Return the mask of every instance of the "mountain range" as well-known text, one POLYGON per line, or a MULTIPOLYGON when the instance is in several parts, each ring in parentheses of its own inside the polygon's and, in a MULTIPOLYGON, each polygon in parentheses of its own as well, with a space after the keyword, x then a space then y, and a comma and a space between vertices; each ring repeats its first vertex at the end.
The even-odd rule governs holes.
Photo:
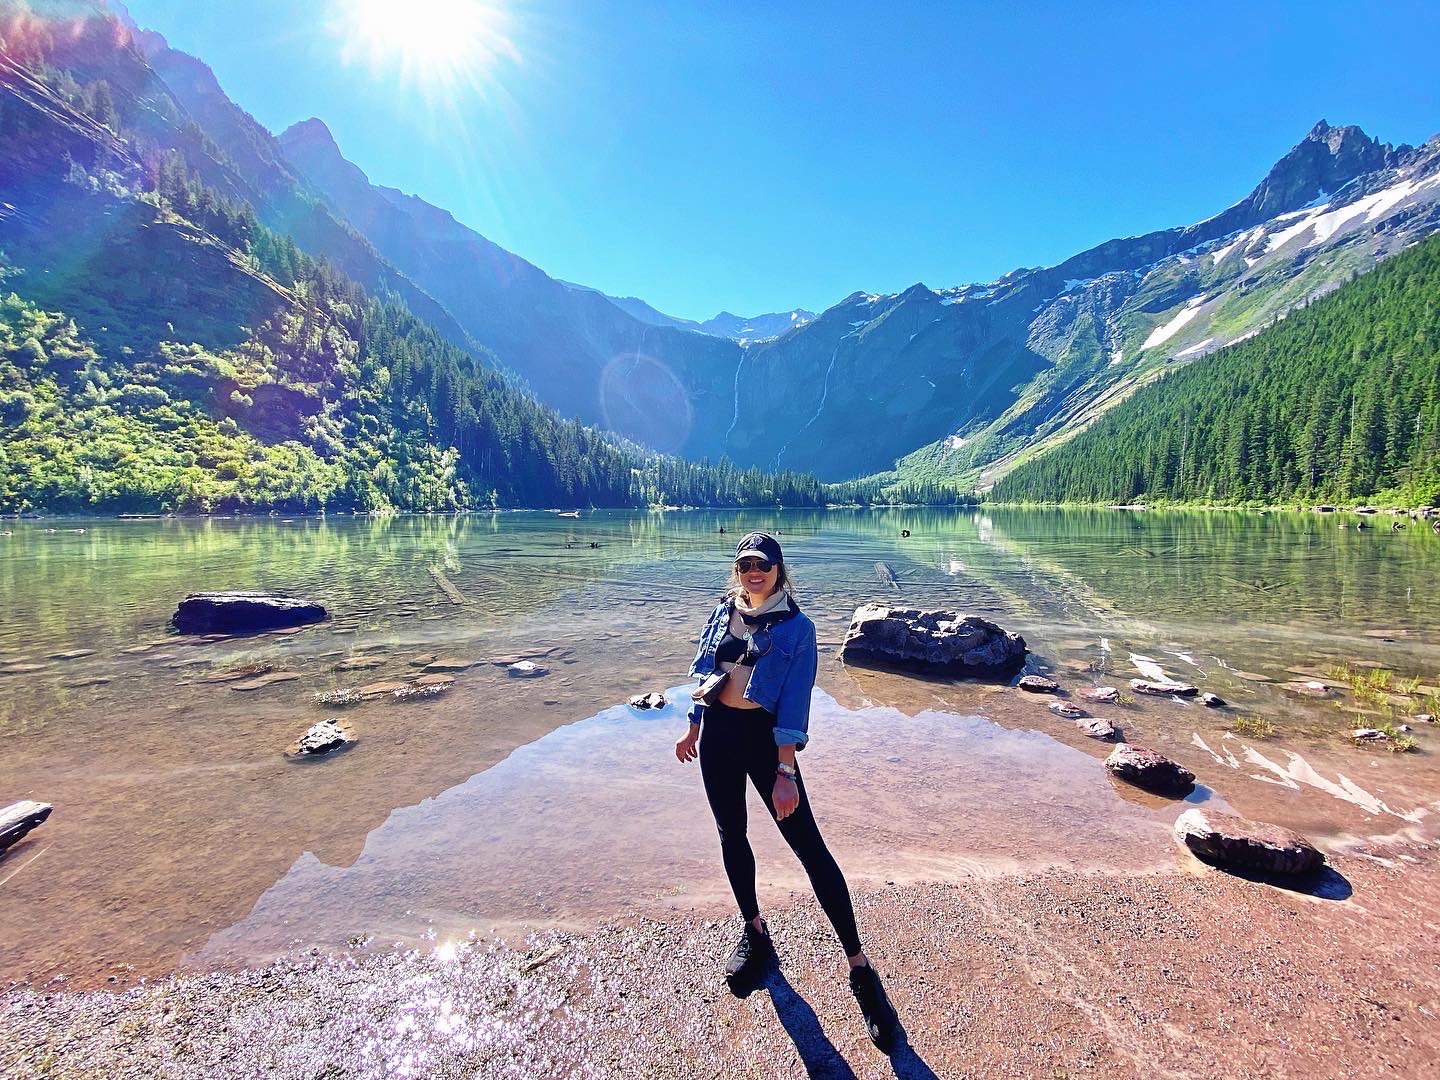
MULTIPOLYGON (((403 304, 450 342, 520 383, 556 410, 650 448, 696 460, 725 458, 741 468, 798 469, 830 481, 892 471, 909 480, 987 487, 1007 471, 1086 428, 1105 411, 1168 371, 1246 338, 1440 228, 1440 137, 1417 148, 1380 143, 1356 127, 1317 123, 1244 198, 1202 222, 1101 243, 1052 267, 1015 269, 992 282, 933 287, 919 282, 894 295, 857 290, 818 315, 799 310, 745 319, 723 313, 701 324, 665 315, 641 301, 558 280, 419 197, 375 184, 344 155, 321 120, 305 120, 275 138, 226 95, 207 66, 137 26, 121 15, 63 75, 81 90, 101 77, 136 133, 127 143, 83 110, 58 121, 53 92, 10 58, 0 72, 0 87, 30 114, 52 118, 41 134, 10 141, 0 171, 0 243, 36 270, 28 281, 37 302, 58 301, 96 338, 147 324, 157 295, 171 300, 168 333, 180 340, 242 340, 243 319, 213 272, 229 255, 200 243, 177 247, 185 266, 147 288, 91 297, 82 285, 103 264, 97 244, 178 244, 132 203, 112 206, 104 237, 79 235, 67 221, 82 193, 64 180, 65 161, 81 164, 92 187, 142 169, 136 147, 181 154, 197 182, 231 203, 251 207, 260 222, 376 295, 403 304), (742 396, 751 379, 766 392, 742 396)), ((245 288, 263 295, 267 282, 252 273, 245 288)))
POLYGON ((645 327, 597 316, 601 293, 551 280, 527 263, 512 272, 488 241, 422 201, 367 184, 316 120, 287 131, 279 141, 289 160, 393 262, 446 302, 459 321, 559 408, 692 458, 727 456, 739 464, 805 469, 831 481, 900 467, 902 475, 988 484, 1018 461, 1079 429, 1163 371, 1244 338, 1440 226, 1440 139, 1416 148, 1379 143, 1357 127, 1317 123, 1244 198, 1201 223, 1103 242, 1053 267, 1017 269, 992 282, 936 289, 919 282, 898 294, 853 293, 817 316, 798 311, 740 326, 723 315, 703 325, 667 318, 640 300, 608 300, 645 327), (417 218, 413 226, 373 226, 373 206, 403 200, 417 218), (440 239, 476 253, 422 264, 415 254, 440 239), (770 389, 762 406, 739 407, 738 385, 756 375, 770 389), (452 301, 444 286, 457 270, 466 283, 469 301, 452 301), (574 380, 564 388, 550 388, 561 357, 574 380), (693 330, 726 335, 724 345, 697 342, 693 330), (647 419, 647 407, 670 422, 663 435, 647 419), (651 395, 637 399, 634 382, 647 382, 651 395), (544 312, 520 326, 515 312, 544 312), (569 327, 565 347, 554 342, 569 327))

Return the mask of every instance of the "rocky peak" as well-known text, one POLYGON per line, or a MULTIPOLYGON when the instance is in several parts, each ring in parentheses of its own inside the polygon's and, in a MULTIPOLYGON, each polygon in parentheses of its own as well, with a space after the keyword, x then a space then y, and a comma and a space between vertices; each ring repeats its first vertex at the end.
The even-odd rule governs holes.
POLYGON ((1322 119, 1310 131, 1306 137, 1277 162, 1261 183, 1242 204, 1256 222, 1302 207, 1324 194, 1332 193, 1362 174, 1387 167, 1393 154, 1393 148, 1367 136, 1359 127, 1352 125, 1333 127, 1322 119))
POLYGON ((284 157, 292 166, 322 189, 343 184, 351 192, 364 190, 370 187, 368 177, 360 168, 345 158, 327 125, 320 119, 312 117, 292 125, 279 135, 276 140, 284 157))
POLYGON ((325 123, 318 118, 312 117, 292 125, 278 136, 278 140, 288 156, 294 151, 312 157, 323 155, 337 160, 343 156, 332 134, 325 123))

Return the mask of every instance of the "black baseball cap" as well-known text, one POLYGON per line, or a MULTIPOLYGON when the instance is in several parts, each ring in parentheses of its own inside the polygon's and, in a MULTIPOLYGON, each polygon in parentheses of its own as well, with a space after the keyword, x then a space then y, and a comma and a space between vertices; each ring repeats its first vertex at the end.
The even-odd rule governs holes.
POLYGON ((773 536, 763 532, 755 531, 746 534, 737 545, 734 557, 736 561, 745 556, 759 556, 775 566, 784 562, 780 544, 773 536))

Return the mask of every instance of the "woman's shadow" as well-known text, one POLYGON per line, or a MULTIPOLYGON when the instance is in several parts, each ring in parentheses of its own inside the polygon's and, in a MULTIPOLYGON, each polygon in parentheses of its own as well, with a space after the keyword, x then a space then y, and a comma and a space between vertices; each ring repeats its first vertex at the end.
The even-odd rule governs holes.
MULTIPOLYGON (((791 985, 778 965, 772 961, 757 986, 767 990, 779 1020, 794 1044, 806 1068, 807 1076, 821 1080, 857 1080, 856 1074, 825 1033, 812 1007, 791 985)), ((938 1080, 937 1075, 915 1052, 909 1043, 902 1026, 896 1045, 888 1056, 895 1076, 903 1080, 938 1080)), ((861 1023, 858 1011, 855 1020, 857 1026, 861 1023)))

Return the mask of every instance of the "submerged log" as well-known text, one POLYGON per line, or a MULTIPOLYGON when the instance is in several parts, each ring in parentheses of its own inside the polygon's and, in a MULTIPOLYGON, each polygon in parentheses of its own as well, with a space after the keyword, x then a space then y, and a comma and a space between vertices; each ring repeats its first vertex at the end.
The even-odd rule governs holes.
POLYGON ((0 853, 17 842, 45 821, 52 812, 52 805, 24 799, 0 810, 0 853))
POLYGON ((428 568, 430 574, 442 592, 453 605, 462 605, 466 602, 466 598, 446 576, 438 566, 432 564, 428 568))

